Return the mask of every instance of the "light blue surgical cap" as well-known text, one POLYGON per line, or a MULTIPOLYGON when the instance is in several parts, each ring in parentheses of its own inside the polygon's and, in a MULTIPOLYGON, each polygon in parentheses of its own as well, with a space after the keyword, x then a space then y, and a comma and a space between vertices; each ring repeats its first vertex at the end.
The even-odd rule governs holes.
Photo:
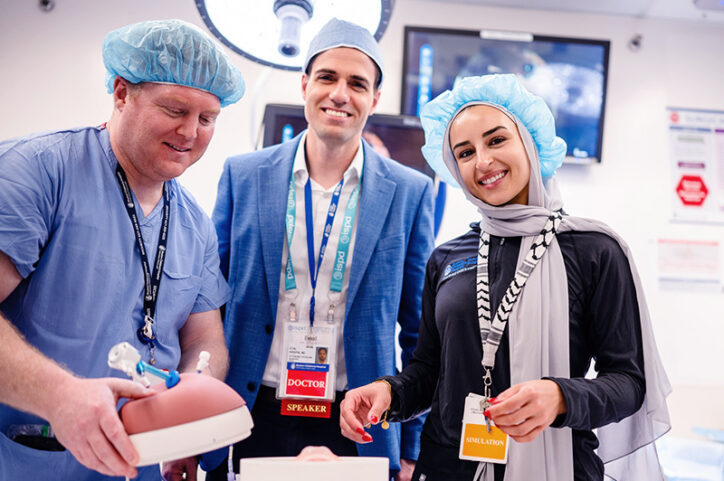
POLYGON ((455 186, 457 173, 453 174, 449 169, 458 168, 449 144, 449 124, 461 110, 468 106, 476 104, 486 104, 499 108, 513 120, 521 131, 524 143, 529 134, 535 147, 535 152, 528 152, 538 158, 542 177, 546 178, 551 177, 562 163, 567 151, 566 142, 556 135, 553 115, 543 99, 528 92, 514 74, 497 74, 483 76, 462 78, 455 82, 453 89, 444 92, 423 106, 420 116, 422 125, 425 131, 426 142, 422 149, 423 154, 428 163, 443 180, 455 186))
POLYGON ((104 64, 106 68, 106 86, 109 93, 113 92, 113 83, 117 75, 132 83, 148 82, 169 83, 196 88, 212 93, 220 99, 221 107, 235 103, 244 95, 245 85, 241 72, 232 63, 216 42, 194 25, 180 20, 146 21, 122 27, 107 34, 104 40, 102 50, 104 64))
POLYGON ((310 43, 303 66, 302 72, 309 73, 308 68, 311 60, 317 55, 327 50, 340 47, 354 48, 366 54, 375 64, 378 68, 380 73, 380 83, 381 85, 384 70, 382 52, 377 42, 374 37, 367 29, 356 24, 335 18, 333 18, 323 26, 310 43))

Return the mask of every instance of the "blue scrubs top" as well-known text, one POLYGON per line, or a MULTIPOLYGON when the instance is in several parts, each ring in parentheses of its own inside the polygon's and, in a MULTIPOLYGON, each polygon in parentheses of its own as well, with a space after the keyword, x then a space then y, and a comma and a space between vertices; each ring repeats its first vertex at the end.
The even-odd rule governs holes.
MULTIPOLYGON (((133 344, 145 360, 149 361, 149 348, 138 340, 136 333, 143 320, 143 272, 134 234, 115 175, 117 161, 111 149, 108 131, 100 126, 38 134, 0 142, 0 250, 9 256, 24 279, 0 306, 2 312, 35 348, 83 377, 125 376, 107 366, 107 355, 112 346, 124 340, 133 344)), ((166 257, 156 310, 156 367, 175 369, 180 359, 179 332, 190 314, 217 309, 230 298, 230 290, 220 271, 215 230, 210 220, 187 191, 174 180, 167 183, 171 196, 170 222, 166 257)), ((93 480, 106 478, 82 467, 67 453, 54 453, 33 450, 9 440, 5 433, 10 424, 45 423, 38 418, 0 404, 0 479, 58 479, 93 480)), ((136 208, 150 263, 155 257, 161 224, 163 201, 146 217, 136 201, 136 208)), ((160 479, 158 467, 150 467, 141 478, 160 479)))

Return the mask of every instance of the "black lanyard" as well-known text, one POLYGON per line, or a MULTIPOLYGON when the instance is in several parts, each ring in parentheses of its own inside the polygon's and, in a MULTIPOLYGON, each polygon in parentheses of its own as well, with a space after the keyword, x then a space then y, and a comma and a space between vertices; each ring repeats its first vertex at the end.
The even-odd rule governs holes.
MULTIPOLYGON (((165 184, 163 186, 163 197, 164 201, 161 231, 159 237, 153 273, 151 273, 147 255, 133 198, 125 173, 119 163, 117 164, 116 174, 124 199, 127 212, 132 223, 137 245, 140 253, 144 276, 144 323, 137 331, 138 339, 145 344, 149 344, 152 350, 154 347, 155 334, 153 328, 155 311, 165 257, 170 213, 170 194, 165 184)), ((151 365, 154 361, 152 351, 151 356, 151 365)))

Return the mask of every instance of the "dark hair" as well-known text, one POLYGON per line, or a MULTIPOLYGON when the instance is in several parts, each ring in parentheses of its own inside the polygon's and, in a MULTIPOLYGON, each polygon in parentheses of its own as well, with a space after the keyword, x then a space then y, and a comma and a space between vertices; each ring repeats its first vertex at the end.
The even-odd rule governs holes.
MULTIPOLYGON (((372 62, 375 68, 376 76, 375 74, 374 89, 378 90, 381 83, 382 75, 380 68, 377 64, 372 58, 368 56, 368 57, 372 62)), ((308 75, 310 74, 313 64, 318 56, 323 53, 332 49, 328 49, 318 53, 313 56, 309 61, 306 69, 304 73, 308 75)), ((340 48, 339 46, 334 48, 340 48)), ((349 48, 354 48, 353 46, 349 48)))

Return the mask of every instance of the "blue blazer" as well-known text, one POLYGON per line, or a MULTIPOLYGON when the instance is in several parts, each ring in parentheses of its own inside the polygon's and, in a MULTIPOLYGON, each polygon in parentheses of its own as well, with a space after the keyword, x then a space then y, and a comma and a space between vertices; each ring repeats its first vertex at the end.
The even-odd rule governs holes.
MULTIPOLYGON (((364 161, 358 221, 345 311, 344 344, 349 389, 366 384, 381 376, 395 374, 395 323, 402 327, 399 337, 403 365, 407 364, 416 345, 421 312, 421 299, 426 263, 433 248, 433 186, 429 178, 392 160, 381 157, 363 140, 364 161)), ((285 143, 227 159, 219 185, 217 202, 212 216, 218 232, 222 273, 227 277, 233 293, 225 312, 225 334, 230 353, 230 368, 226 381, 243 396, 251 410, 267 363, 275 326, 285 234, 286 199, 294 158, 301 135, 285 143)), ((360 455, 389 457, 391 470, 399 470, 399 458, 417 460, 422 420, 418 418, 402 424, 392 423, 387 432, 375 425, 370 432, 375 442, 357 446, 360 455)))

